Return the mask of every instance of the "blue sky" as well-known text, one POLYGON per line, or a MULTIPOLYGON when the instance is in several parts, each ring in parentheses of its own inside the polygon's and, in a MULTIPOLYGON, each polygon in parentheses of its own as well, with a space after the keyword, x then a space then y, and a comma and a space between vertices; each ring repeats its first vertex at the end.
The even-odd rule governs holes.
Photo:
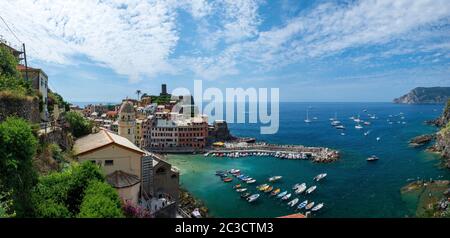
MULTIPOLYGON (((31 65, 45 70, 49 76, 50 87, 71 101, 117 101, 126 97, 134 97, 137 89, 152 94, 159 93, 160 83, 166 83, 170 89, 178 87, 192 88, 194 79, 203 80, 204 87, 280 88, 280 100, 285 101, 389 101, 417 86, 450 86, 450 5, 447 0, 367 0, 363 1, 287 0, 219 0, 215 1, 197 0, 188 1, 128 0, 95 1, 89 0, 63 1, 51 0, 3 0, 0 9, 0 14, 15 32, 21 42, 26 42, 31 65)), ((0 23, 0 34, 13 45, 21 43, 0 23)))

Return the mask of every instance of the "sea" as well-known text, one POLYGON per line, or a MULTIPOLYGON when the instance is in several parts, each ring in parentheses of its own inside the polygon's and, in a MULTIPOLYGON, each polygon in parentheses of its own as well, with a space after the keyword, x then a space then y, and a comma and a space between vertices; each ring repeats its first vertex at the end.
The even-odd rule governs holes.
POLYGON ((423 122, 437 117, 442 113, 443 105, 410 105, 386 103, 287 103, 280 103, 280 127, 278 133, 269 135, 260 134, 260 124, 242 123, 230 123, 229 127, 233 136, 254 137, 258 140, 270 143, 329 147, 341 151, 341 157, 338 161, 321 165, 307 160, 285 160, 269 157, 221 158, 207 157, 200 155, 169 155, 167 160, 180 170, 181 186, 185 188, 208 207, 210 215, 214 217, 277 217, 302 212, 288 206, 286 202, 264 194, 254 203, 247 203, 232 187, 239 182, 224 183, 214 173, 218 170, 240 169, 242 173, 258 180, 256 184, 247 186, 251 193, 257 193, 256 185, 267 182, 268 177, 277 175, 284 176, 274 187, 291 192, 293 184, 306 182, 307 186, 317 185, 317 190, 309 195, 293 195, 291 199, 298 197, 300 201, 307 200, 326 204, 320 211, 313 213, 313 217, 331 217, 342 218, 377 217, 381 218, 400 217, 414 217, 418 202, 416 198, 402 195, 400 189, 412 181, 420 179, 450 179, 450 170, 444 168, 438 155, 426 152, 425 147, 413 148, 408 145, 408 141, 415 136, 436 132, 436 128, 423 122), (371 125, 361 130, 355 129, 355 122, 348 118, 359 115, 362 120, 370 121, 371 125), (345 135, 330 125, 329 119, 335 116, 346 126, 345 135), (328 173, 327 177, 319 182, 314 182, 313 177, 321 173, 328 173), (381 159, 376 162, 368 163, 365 159, 374 154, 381 159), (307 110, 312 121, 308 124, 304 122, 307 110), (377 119, 370 119, 367 114, 375 114, 377 119))

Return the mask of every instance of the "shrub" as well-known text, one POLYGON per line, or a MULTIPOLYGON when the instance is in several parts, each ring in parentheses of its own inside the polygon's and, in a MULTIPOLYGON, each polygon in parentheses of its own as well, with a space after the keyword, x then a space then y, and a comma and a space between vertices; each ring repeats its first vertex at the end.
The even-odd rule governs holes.
POLYGON ((120 218, 124 217, 121 209, 121 205, 120 200, 116 191, 108 184, 104 182, 98 181, 92 181, 89 185, 86 191, 85 196, 81 205, 80 212, 78 217, 83 218, 120 218))
POLYGON ((12 197, 14 201, 14 209, 19 217, 27 216, 32 213, 31 198, 31 191, 35 184, 37 179, 37 176, 34 170, 32 160, 35 154, 37 146, 37 140, 33 134, 31 127, 25 120, 13 117, 9 117, 4 122, 0 123, 0 178, 6 191, 12 190, 12 197))
POLYGON ((70 126, 70 130, 73 135, 78 138, 79 137, 90 134, 92 130, 92 125, 90 121, 86 119, 80 114, 76 112, 67 112, 65 115, 65 119, 66 119, 70 126))
POLYGON ((125 201, 122 205, 122 209, 124 213, 125 217, 130 218, 150 218, 152 217, 149 211, 143 207, 135 204, 129 201, 125 201))

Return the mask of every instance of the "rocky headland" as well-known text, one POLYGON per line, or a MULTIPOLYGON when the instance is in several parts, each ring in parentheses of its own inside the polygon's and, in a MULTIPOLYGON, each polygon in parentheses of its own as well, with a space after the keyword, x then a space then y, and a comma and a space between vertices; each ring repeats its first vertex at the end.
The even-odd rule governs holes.
POLYGON ((445 104, 450 98, 450 87, 417 87, 406 94, 400 97, 393 100, 394 103, 405 104, 445 104))

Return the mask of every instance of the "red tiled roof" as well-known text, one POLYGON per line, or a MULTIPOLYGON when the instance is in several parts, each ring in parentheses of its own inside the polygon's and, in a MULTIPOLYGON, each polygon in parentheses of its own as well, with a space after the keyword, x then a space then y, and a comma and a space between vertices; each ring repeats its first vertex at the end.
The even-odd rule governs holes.
MULTIPOLYGON (((24 71, 26 70, 24 65, 19 64, 19 65, 16 66, 16 69, 20 71, 24 71)), ((39 70, 41 69, 36 69, 28 66, 27 69, 30 71, 34 71, 39 70)))

